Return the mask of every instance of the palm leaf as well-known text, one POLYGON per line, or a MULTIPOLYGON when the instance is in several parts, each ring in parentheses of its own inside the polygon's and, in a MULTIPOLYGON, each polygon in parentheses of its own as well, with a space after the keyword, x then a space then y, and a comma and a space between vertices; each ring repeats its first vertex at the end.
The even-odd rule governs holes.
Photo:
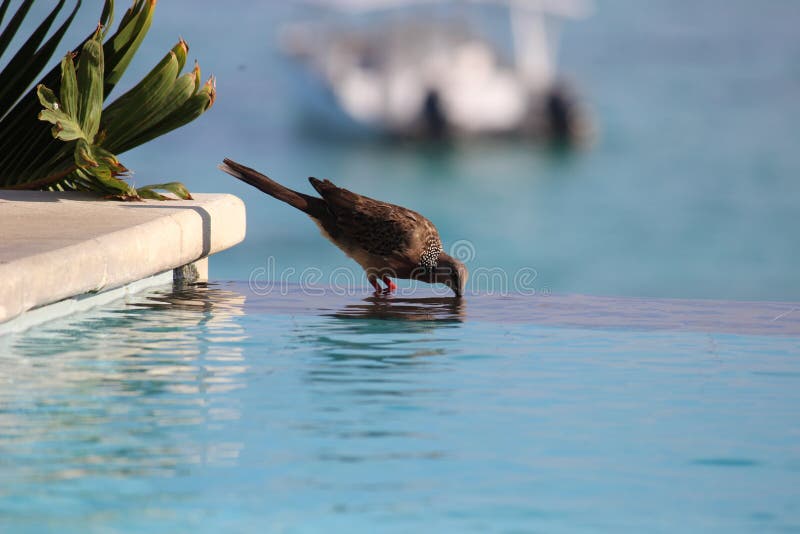
POLYGON ((0 118, 2 116, 37 78, 42 70, 50 59, 57 46, 76 14, 81 2, 77 2, 70 15, 47 41, 40 47, 42 42, 56 17, 64 5, 65 0, 61 0, 30 36, 15 55, 8 63, 0 74, 0 118))
MULTIPOLYGON (((121 78, 135 54, 148 31, 152 22, 156 0, 137 0, 126 12, 117 31, 104 45, 104 52, 107 64, 104 92, 107 97, 121 78)), ((110 5, 113 7, 113 0, 110 5)))
MULTIPOLYGON (((53 164, 52 159, 61 149, 52 139, 47 128, 38 127, 37 114, 41 108, 35 89, 31 89, 10 110, 0 111, 0 187, 6 187, 29 181, 38 183, 43 179, 42 166, 48 170, 53 164)), ((45 59, 44 52, 39 62, 45 63, 50 57, 66 31, 81 4, 79 0, 70 16, 41 49, 48 54, 45 59)), ((47 73, 39 82, 51 87, 58 87, 61 69, 57 65, 47 73)), ((14 19, 31 7, 32 1, 23 4, 15 15, 14 19)), ((100 24, 106 24, 108 17, 105 10, 100 24)), ((110 0, 106 0, 106 5, 114 3, 110 0)), ((12 26, 11 21, 4 33, 12 26)), ((78 48, 82 47, 90 35, 78 48)))
MULTIPOLYGON (((62 158, 69 157, 69 151, 64 151, 58 143, 54 142, 47 128, 37 128, 36 116, 41 108, 35 90, 31 90, 0 123, 0 173, 0 186, 7 186, 29 181, 39 184, 45 181, 51 167, 62 158), (21 131, 24 138, 19 137, 21 131)), ((147 4, 137 1, 128 11, 117 31, 104 46, 105 49, 123 50, 122 55, 135 53, 144 36, 135 36, 134 30, 147 32, 151 18, 154 2, 147 4), (121 39, 121 35, 132 39, 134 43, 121 39)), ((60 83, 61 69, 57 66, 46 74, 40 83, 58 90, 60 83)), ((105 0, 100 22, 100 26, 107 26, 111 20, 113 11, 113 0, 105 0)), ((118 77, 124 72, 124 68, 120 69, 115 59, 121 55, 116 53, 110 63, 110 67, 118 77)), ((82 42, 72 53, 76 57, 84 45, 93 37, 94 32, 82 42)), ((52 173, 52 177, 55 181, 61 172, 52 173)))
MULTIPOLYGON (((123 16, 116 31, 104 43, 113 15, 113 0, 105 0, 99 28, 42 78, 36 90, 30 90, 23 98, 18 97, 36 77, 72 20, 80 4, 80 0, 69 17, 43 45, 39 46, 66 0, 59 0, 58 4, 22 46, 13 59, 16 65, 22 65, 22 58, 34 58, 25 74, 0 72, 0 82, 7 74, 14 83, 7 89, 0 88, 0 102, 11 101, 10 109, 0 116, 0 187, 73 189, 94 191, 121 199, 166 198, 155 190, 168 190, 181 198, 191 198, 185 187, 177 182, 142 187, 136 190, 125 181, 127 170, 114 156, 194 120, 214 103, 215 93, 213 77, 201 87, 199 67, 181 76, 189 49, 182 39, 143 80, 103 110, 101 105, 116 85, 139 47, 152 22, 156 0, 135 0, 123 16), (53 124, 50 130, 35 120, 38 114, 39 119, 53 124)), ((18 10, 0 38, 5 39, 17 31, 33 1, 27 0, 18 10)), ((3 0, 0 10, 0 21, 8 8, 9 0, 3 0)))
MULTIPOLYGON (((0 23, 1 25, 4 18, 8 8, 10 4, 10 0, 4 0, 0 6, 0 23)), ((2 51, 0 51, 0 56, 2 56, 2 51)))
MULTIPOLYGON (((6 27, 0 35, 0 58, 2 56, 18 30, 27 15, 28 12, 33 4, 34 0, 26 0, 19 8, 6 27)), ((2 9, 3 17, 10 3, 10 0, 5 0, 2 9)))

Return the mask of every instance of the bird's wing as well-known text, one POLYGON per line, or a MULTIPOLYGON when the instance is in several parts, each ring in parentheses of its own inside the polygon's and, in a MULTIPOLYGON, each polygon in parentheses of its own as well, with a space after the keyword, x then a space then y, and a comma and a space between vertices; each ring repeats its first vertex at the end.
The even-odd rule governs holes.
POLYGON ((412 210, 366 197, 336 186, 328 180, 321 181, 310 177, 310 182, 328 204, 328 208, 335 217, 340 234, 369 253, 385 257, 393 257, 416 265, 430 244, 434 242, 440 245, 439 236, 435 226, 426 218, 412 210))

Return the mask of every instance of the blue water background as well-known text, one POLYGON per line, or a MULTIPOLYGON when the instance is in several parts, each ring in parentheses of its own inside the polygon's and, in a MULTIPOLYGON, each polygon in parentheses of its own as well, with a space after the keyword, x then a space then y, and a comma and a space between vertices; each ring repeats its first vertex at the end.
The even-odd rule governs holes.
MULTIPOLYGON (((212 275, 219 279, 244 279, 274 256, 277 271, 318 266, 326 275, 338 267, 358 268, 320 238, 315 227, 301 215, 215 169, 224 156, 240 160, 300 190, 309 191, 306 176, 327 177, 358 192, 412 207, 436 222, 447 245, 469 239, 475 252, 470 268, 535 269, 538 290, 611 295, 790 300, 800 299, 798 224, 800 220, 800 135, 800 6, 795 0, 598 1, 592 17, 562 24, 559 64, 592 109, 599 136, 593 148, 571 155, 555 155, 526 142, 471 141, 448 147, 355 137, 346 131, 332 133, 300 119, 320 95, 276 49, 280 25, 314 13, 293 3, 229 1, 222 9, 218 1, 159 2, 152 28, 121 86, 133 85, 182 35, 205 72, 217 75, 218 99, 212 111, 187 127, 123 155, 123 162, 135 171, 136 184, 182 180, 194 191, 231 192, 245 199, 248 207, 248 235, 244 244, 213 259, 212 275)), ((76 28, 91 28, 100 9, 86 3, 76 28)), ((505 22, 501 16, 484 17, 489 33, 503 35, 505 22)))
MULTIPOLYGON (((796 1, 600 1, 592 18, 564 25, 560 63, 592 108, 599 131, 596 145, 575 154, 556 154, 522 141, 469 141, 446 147, 332 134, 299 119, 316 93, 274 49, 279 26, 299 13, 291 4, 234 1, 159 2, 153 28, 121 86, 131 86, 183 35, 206 73, 217 74, 219 96, 214 108, 194 124, 121 156, 139 185, 181 179, 194 191, 233 192, 247 201, 249 228, 245 243, 212 259, 212 279, 247 280, 254 271, 319 268, 324 275, 350 263, 300 214, 214 169, 223 156, 234 157, 302 190, 308 175, 332 178, 343 186, 418 209, 438 224, 447 245, 466 239, 475 254, 469 267, 534 272, 533 295, 472 295, 461 305, 364 300, 365 295, 319 298, 292 291, 258 296, 247 283, 224 283, 187 292, 152 292, 0 339, 0 531, 24 532, 787 532, 800 530, 800 400, 797 304, 748 305, 559 297, 561 293, 800 301, 798 228, 800 85, 800 6, 796 1), (551 302, 568 302, 572 316, 556 313, 551 302)), ((96 17, 87 1, 77 27, 92 28, 96 17)), ((487 18, 494 33, 502 33, 502 19, 487 18)))
POLYGON ((0 530, 7 532, 454 532, 791 532, 800 528, 800 421, 796 412, 800 401, 800 321, 796 306, 594 299, 583 297, 482 297, 455 304, 452 299, 364 299, 364 295, 306 295, 296 287, 259 296, 241 282, 202 288, 153 291, 0 340, 0 530))

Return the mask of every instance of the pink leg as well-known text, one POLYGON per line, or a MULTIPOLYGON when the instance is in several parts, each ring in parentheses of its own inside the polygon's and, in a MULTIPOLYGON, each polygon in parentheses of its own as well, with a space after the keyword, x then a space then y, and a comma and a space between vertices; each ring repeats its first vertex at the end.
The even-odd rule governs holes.
POLYGON ((384 283, 387 287, 386 289, 388 293, 394 292, 397 288, 397 287, 394 283, 389 277, 385 275, 382 279, 384 283))

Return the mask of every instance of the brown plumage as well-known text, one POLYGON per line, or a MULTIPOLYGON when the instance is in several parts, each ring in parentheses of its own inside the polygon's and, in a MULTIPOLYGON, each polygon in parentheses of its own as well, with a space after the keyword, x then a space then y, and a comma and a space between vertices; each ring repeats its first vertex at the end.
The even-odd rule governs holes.
POLYGON ((377 280, 382 279, 390 292, 395 287, 390 278, 414 279, 430 283, 445 283, 458 296, 462 296, 467 277, 466 267, 459 261, 444 253, 438 231, 429 220, 415 211, 360 195, 336 186, 328 180, 308 179, 320 197, 312 196, 292 190, 256 171, 226 158, 220 169, 307 214, 317 223, 323 235, 362 266, 376 291, 381 290, 377 280))

